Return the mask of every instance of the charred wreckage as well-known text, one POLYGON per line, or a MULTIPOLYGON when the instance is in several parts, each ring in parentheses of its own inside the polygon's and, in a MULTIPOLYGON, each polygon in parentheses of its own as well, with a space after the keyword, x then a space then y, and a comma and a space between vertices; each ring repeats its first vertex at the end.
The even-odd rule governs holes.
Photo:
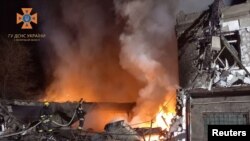
POLYGON ((176 30, 178 39, 179 57, 179 74, 181 90, 178 94, 182 97, 185 97, 185 105, 180 106, 186 108, 186 140, 196 141, 207 140, 208 125, 245 125, 249 124, 249 111, 250 99, 249 95, 250 89, 249 85, 250 85, 250 32, 250 5, 249 1, 239 4, 230 6, 226 6, 222 0, 215 0, 208 10, 189 14, 179 13, 177 20, 176 30))
MULTIPOLYGON (((134 103, 125 103, 121 104, 109 103, 91 103, 80 101, 79 103, 75 102, 56 103, 54 102, 49 103, 48 101, 42 102, 25 101, 17 100, 11 101, 1 101, 1 116, 0 114, 1 125, 0 140, 6 141, 13 140, 21 140, 26 141, 41 140, 57 141, 55 140, 66 141, 72 140, 87 141, 99 141, 112 140, 116 141, 120 140, 135 141, 146 140, 144 136, 157 135, 161 135, 161 140, 165 140, 167 138, 171 136, 168 131, 164 131, 160 128, 133 128, 127 123, 123 120, 119 120, 112 122, 106 124, 104 128, 104 132, 97 132, 91 129, 83 129, 85 119, 84 117, 87 113, 100 107, 110 107, 106 110, 120 111, 129 113, 134 106, 134 103), (77 124, 77 127, 73 126, 77 124)), ((174 131, 175 126, 170 129, 174 131)), ((178 127, 180 125, 174 125, 178 127)))

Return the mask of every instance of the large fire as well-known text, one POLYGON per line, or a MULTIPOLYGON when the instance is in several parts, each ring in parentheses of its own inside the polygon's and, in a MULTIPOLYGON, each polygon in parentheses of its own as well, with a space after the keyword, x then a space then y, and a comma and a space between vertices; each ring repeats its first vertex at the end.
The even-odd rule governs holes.
MULTIPOLYGON (((41 100, 45 100, 57 102, 78 101, 82 98, 85 102, 110 103, 135 103, 134 107, 132 106, 127 110, 118 111, 108 107, 95 108, 88 110, 85 118, 84 129, 90 128, 96 131, 104 130, 104 127, 107 123, 118 120, 125 120, 134 128, 160 128, 164 131, 169 131, 172 119, 175 115, 176 98, 175 89, 178 84, 178 54, 174 27, 175 23, 175 3, 170 0, 140 1, 141 0, 129 1, 118 1, 100 2, 88 0, 84 1, 76 0, 73 2, 62 1, 57 8, 51 7, 48 12, 52 20, 46 20, 43 29, 48 35, 48 50, 51 62, 45 58, 52 66, 48 70, 50 83, 46 90, 46 96, 41 100), (56 12, 59 12, 59 17, 56 12)), ((147 141, 152 141, 159 140, 160 134, 158 135, 152 135, 145 137, 147 141)))
MULTIPOLYGON (((160 110, 157 114, 156 119, 152 126, 153 127, 162 127, 160 128, 164 131, 169 131, 170 127, 171 123, 172 125, 172 120, 174 117, 175 113, 170 113, 172 112, 166 113, 164 111, 160 110)), ((161 135, 159 134, 155 135, 149 135, 144 138, 148 141, 157 141, 161 139, 161 135)))
POLYGON ((160 127, 164 130, 165 130, 167 129, 168 131, 172 122, 171 121, 175 114, 173 113, 165 113, 161 111, 161 112, 158 113, 156 119, 156 126, 159 127, 160 127))
MULTIPOLYGON (((155 128, 159 127, 164 131, 169 131, 170 127, 172 123, 172 119, 173 119, 176 113, 175 108, 176 103, 175 92, 174 93, 173 91, 166 94, 165 101, 159 106, 154 115, 151 115, 151 121, 149 121, 146 117, 145 119, 141 119, 141 121, 136 121, 140 124, 129 122, 129 118, 124 111, 124 113, 118 113, 118 111, 107 111, 107 109, 97 109, 87 114, 86 120, 90 119, 91 121, 92 117, 96 117, 96 118, 95 122, 89 121, 91 122, 86 122, 85 127, 86 129, 95 127, 95 130, 99 131, 103 130, 103 127, 108 123, 118 119, 127 121, 134 128, 155 128), (104 116, 99 116, 101 115, 106 115, 104 116), (100 120, 98 117, 101 117, 100 120)), ((46 95, 45 99, 51 101, 63 102, 68 101, 78 101, 80 97, 72 97, 75 95, 71 95, 71 97, 72 98, 66 97, 60 97, 59 99, 58 95, 55 94, 51 95, 46 95)), ((148 135, 144 138, 148 141, 156 141, 160 140, 161 136, 160 134, 155 134, 157 135, 148 135)), ((90 100, 95 97, 89 97, 90 102, 94 102, 90 100)), ((147 109, 150 110, 155 110, 153 109, 147 109)), ((147 108, 151 108, 149 107, 144 107, 147 108)))
MULTIPOLYGON (((155 128, 159 127, 164 131, 169 131, 172 120, 176 113, 175 110, 175 106, 176 102, 175 93, 168 93, 166 96, 165 102, 160 106, 159 107, 155 115, 151 115, 152 119, 153 120, 144 122, 147 119, 143 119, 143 121, 138 121, 139 123, 142 122, 142 124, 138 124, 134 125, 134 123, 130 123, 132 127, 137 128, 155 128)), ((103 110, 99 109, 97 109, 94 111, 92 111, 87 115, 86 120, 88 119, 92 120, 90 119, 95 116, 96 118, 95 122, 91 122, 86 123, 85 128, 94 128, 91 126, 95 127, 97 131, 101 131, 105 125, 106 124, 114 120, 121 119, 127 121, 128 121, 128 117, 125 112, 123 113, 117 113, 117 111, 108 111, 104 108, 103 110), (98 115, 106 115, 104 116, 96 116, 98 115), (99 119, 98 117, 103 117, 99 119)), ((71 99, 68 99, 68 97, 63 97, 56 99, 57 98, 50 95, 46 96, 43 100, 45 99, 51 101, 63 102, 68 101, 77 101, 79 97, 71 97, 71 99)), ((155 141, 160 140, 161 134, 156 134, 158 135, 148 135, 144 138, 148 141, 155 141)))

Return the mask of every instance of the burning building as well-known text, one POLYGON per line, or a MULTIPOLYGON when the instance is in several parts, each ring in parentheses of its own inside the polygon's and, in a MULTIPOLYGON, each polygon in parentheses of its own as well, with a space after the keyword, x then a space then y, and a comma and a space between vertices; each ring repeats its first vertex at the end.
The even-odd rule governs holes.
MULTIPOLYGON (((117 117, 125 120, 135 127, 158 127, 167 128, 163 120, 160 125, 156 121, 158 114, 162 117, 175 115, 175 95, 178 84, 177 64, 171 62, 177 62, 177 49, 174 29, 175 21, 176 2, 161 0, 153 1, 149 0, 145 1, 111 1, 107 0, 102 2, 96 0, 92 1, 87 0, 70 2, 63 0, 58 3, 51 2, 50 6, 46 12, 39 6, 41 15, 49 15, 51 20, 46 22, 47 16, 40 16, 44 23, 43 30, 47 35, 50 46, 54 51, 55 55, 50 56, 54 61, 52 66, 52 74, 53 78, 46 90, 46 95, 43 99, 60 102, 71 101, 76 101, 82 98, 88 102, 114 102, 118 103, 131 102, 135 102, 136 104, 129 117, 114 116, 114 121, 117 117)), ((85 123, 87 124, 102 120, 100 114, 104 116, 105 112, 98 112, 95 114, 93 113, 92 117, 99 117, 94 121, 85 123)))
POLYGON ((180 86, 184 89, 180 94, 187 97, 186 113, 187 127, 187 140, 196 141, 207 140, 208 132, 207 125, 244 125, 249 124, 249 108, 250 76, 249 74, 250 70, 249 47, 250 43, 249 38, 250 19, 249 15, 250 9, 250 3, 247 2, 231 6, 225 6, 223 1, 215 0, 208 10, 201 12, 186 14, 180 13, 177 18, 177 23, 176 27, 178 39, 179 54, 180 86))
MULTIPOLYGON (((86 103, 94 103, 99 106, 90 110, 84 109, 87 111, 84 131, 93 131, 91 135, 97 140, 104 140, 102 136, 98 137, 96 132, 104 132, 105 138, 109 132, 120 131, 116 134, 135 134, 135 128, 143 136, 144 140, 159 140, 160 132, 164 131, 163 139, 167 137, 166 133, 171 130, 172 119, 176 116, 176 90, 178 87, 178 64, 172 62, 177 62, 178 58, 176 37, 174 29, 175 23, 175 16, 177 8, 177 3, 170 0, 147 0, 143 1, 139 0, 132 1, 90 0, 76 0, 72 1, 62 0, 56 0, 54 1, 31 1, 30 4, 39 15, 39 28, 46 35, 46 39, 39 43, 41 51, 41 59, 44 63, 44 69, 46 73, 47 86, 44 93, 39 100, 41 101, 46 100, 56 102, 55 105, 61 105, 59 110, 53 110, 56 114, 58 118, 57 123, 60 121, 64 123, 73 115, 74 108, 66 106, 68 101, 73 103, 83 98, 86 103), (129 107, 118 111, 123 104, 129 107), (124 130, 117 130, 124 127, 130 133, 124 133, 124 130), (106 106, 99 103, 108 103, 106 106), (69 108, 73 111, 68 112, 69 108), (115 124, 107 124, 111 122, 115 124)), ((28 104, 24 104, 27 111, 31 111, 37 107, 41 107, 41 103, 36 103, 31 106, 28 104)), ((37 114, 34 111, 34 117, 22 117, 18 110, 14 110, 14 115, 19 116, 23 119, 35 119, 37 114)), ((23 131, 19 127, 18 132, 20 135, 29 129, 23 131)), ((17 109, 21 107, 23 108, 21 103, 17 109)))
POLYGON ((206 11, 189 14, 180 12, 176 18, 178 4, 171 0, 130 0, 124 1, 112 0, 55 0, 53 1, 33 1, 29 3, 39 14, 40 30, 46 34, 46 39, 40 43, 46 78, 46 89, 39 102, 9 101, 2 101, 2 112, 8 115, 3 119, 12 119, 8 122, 8 134, 2 134, 0 138, 31 140, 41 139, 34 128, 40 124, 37 109, 41 109, 41 102, 45 100, 52 101, 53 123, 56 124, 54 137, 60 140, 88 140, 92 141, 109 140, 145 140, 153 141, 164 140, 179 141, 190 140, 199 141, 207 139, 207 124, 248 124, 249 106, 248 96, 250 80, 249 30, 250 26, 249 10, 249 2, 232 6, 225 6, 222 1, 216 0, 206 11), (79 132, 75 130, 77 122, 74 111, 78 101, 81 97, 85 101, 83 105, 86 112, 85 122, 83 131, 79 132), (33 113, 32 116, 22 113, 33 113), (179 73, 178 70, 178 59, 179 61, 179 73))

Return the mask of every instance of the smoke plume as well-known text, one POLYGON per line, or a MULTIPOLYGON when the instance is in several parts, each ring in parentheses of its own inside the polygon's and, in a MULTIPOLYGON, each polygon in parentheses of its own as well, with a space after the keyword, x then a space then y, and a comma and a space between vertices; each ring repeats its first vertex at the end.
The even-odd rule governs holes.
POLYGON ((120 67, 119 62, 119 54, 120 50, 119 39, 119 35, 122 29, 122 23, 117 23, 113 5, 113 2, 109 0, 75 0, 71 1, 65 0, 57 0, 53 1, 49 1, 33 4, 37 4, 37 8, 40 18, 40 23, 42 23, 42 29, 46 34, 47 43, 44 43, 45 53, 48 57, 44 57, 46 70, 48 70, 48 76, 51 81, 46 90, 46 99, 60 102, 67 101, 77 101, 82 97, 85 101, 98 102, 134 102, 136 99, 138 91, 143 84, 139 82, 131 75, 120 67))
MULTIPOLYGON (((137 102, 136 106, 133 111, 134 114, 132 122, 136 122, 151 119, 158 110, 159 106, 171 97, 175 95, 175 89, 177 85, 177 73, 177 54, 176 41, 174 31, 176 2, 169 0, 113 0, 74 0, 70 1, 66 0, 56 0, 52 1, 32 2, 39 14, 42 29, 46 34, 46 41, 40 46, 44 47, 44 66, 48 73, 49 84, 46 90, 46 99, 60 102, 67 101, 77 101, 81 98, 87 101, 96 102, 137 102)), ((105 116, 96 114, 101 112, 93 112, 87 116, 91 115, 96 118, 93 122, 98 123, 98 118, 105 116)), ((172 100, 172 105, 176 101, 172 100)), ((88 124, 92 121, 87 121, 88 124)))
POLYGON ((135 0, 133 1, 115 1, 116 11, 124 17, 128 18, 126 30, 120 35, 120 39, 122 46, 120 54, 120 62, 121 66, 132 74, 139 80, 147 84, 145 87, 139 91, 139 96, 137 99, 137 105, 134 109, 134 116, 132 122, 151 120, 155 115, 160 105, 164 103, 164 101, 169 100, 175 93, 175 89, 178 83, 177 82, 177 55, 176 40, 174 35, 174 31, 176 2, 169 0, 135 0))

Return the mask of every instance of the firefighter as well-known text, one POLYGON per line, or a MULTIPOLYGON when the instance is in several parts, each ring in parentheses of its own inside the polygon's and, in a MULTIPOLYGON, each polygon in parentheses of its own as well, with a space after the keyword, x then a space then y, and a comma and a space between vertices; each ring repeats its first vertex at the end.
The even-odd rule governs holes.
POLYGON ((82 100, 80 100, 79 104, 76 110, 77 117, 79 121, 79 124, 78 129, 81 130, 83 129, 84 122, 85 118, 83 117, 87 114, 86 113, 83 109, 82 104, 82 100))
POLYGON ((1 113, 0 116, 0 132, 4 132, 5 130, 5 122, 4 117, 1 113))
POLYGON ((47 101, 46 102, 45 100, 44 105, 40 112, 40 119, 42 122, 40 125, 40 129, 37 131, 41 133, 42 132, 47 132, 49 133, 53 131, 52 128, 51 123, 53 122, 51 121, 52 115, 52 111, 49 105, 51 104, 47 101))

